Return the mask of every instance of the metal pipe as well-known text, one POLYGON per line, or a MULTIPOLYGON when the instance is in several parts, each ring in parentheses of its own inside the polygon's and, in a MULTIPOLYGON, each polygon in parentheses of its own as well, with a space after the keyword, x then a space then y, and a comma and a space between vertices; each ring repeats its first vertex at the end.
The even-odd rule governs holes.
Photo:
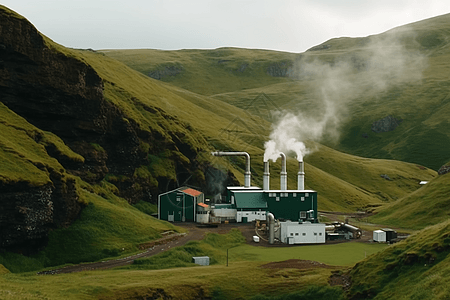
POLYGON ((245 156, 246 158, 246 166, 244 176, 244 186, 246 187, 250 187, 251 183, 251 179, 250 162, 250 155, 246 152, 229 152, 215 151, 217 152, 212 152, 210 153, 214 156, 245 156))
POLYGON ((282 152, 280 152, 282 167, 281 165, 280 180, 280 190, 287 190, 287 180, 286 161, 286 155, 282 152))
POLYGON ((304 175, 305 177, 304 168, 304 163, 303 161, 299 161, 298 181, 298 185, 297 189, 299 190, 303 190, 305 189, 304 184, 304 175))
POLYGON ((360 229, 356 227, 349 224, 341 223, 342 228, 347 230, 353 233, 354 234, 354 238, 358 239, 361 238, 362 233, 360 229))
POLYGON ((274 235, 275 219, 273 214, 272 213, 268 213, 267 216, 267 222, 269 226, 269 244, 274 244, 274 235))
POLYGON ((266 191, 270 190, 270 178, 269 165, 269 161, 265 162, 264 161, 264 165, 263 182, 263 190, 267 190, 266 191))

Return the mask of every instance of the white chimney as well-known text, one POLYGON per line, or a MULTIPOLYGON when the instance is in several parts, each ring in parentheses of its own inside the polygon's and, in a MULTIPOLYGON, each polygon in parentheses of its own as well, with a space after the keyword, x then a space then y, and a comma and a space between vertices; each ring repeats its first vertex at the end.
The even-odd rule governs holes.
POLYGON ((304 184, 304 175, 305 177, 304 168, 304 163, 305 162, 301 161, 299 163, 298 181, 298 190, 303 190, 305 189, 304 184))
POLYGON ((264 165, 263 182, 263 190, 267 190, 266 191, 270 190, 270 180, 269 165, 269 161, 265 162, 264 161, 264 165))
POLYGON ((286 155, 282 152, 280 152, 281 159, 282 165, 280 175, 280 190, 287 190, 287 180, 286 161, 286 155))

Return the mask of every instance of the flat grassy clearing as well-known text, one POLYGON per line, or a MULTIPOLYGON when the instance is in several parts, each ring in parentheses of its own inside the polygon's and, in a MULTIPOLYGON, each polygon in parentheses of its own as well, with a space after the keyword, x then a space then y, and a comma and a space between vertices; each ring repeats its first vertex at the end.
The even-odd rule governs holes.
POLYGON ((123 299, 154 295, 158 289, 176 299, 193 298, 200 292, 206 295, 212 295, 214 299, 228 299, 241 298, 248 299, 257 294, 272 297, 276 295, 293 293, 314 287, 318 287, 313 293, 335 293, 336 290, 328 285, 328 279, 333 271, 346 270, 350 266, 370 255, 389 247, 381 244, 366 244, 353 242, 330 245, 312 245, 289 247, 273 247, 273 248, 245 245, 239 230, 233 230, 227 234, 210 233, 201 241, 192 241, 184 246, 171 249, 147 259, 141 259, 139 263, 126 267, 108 270, 43 276, 32 272, 17 274, 4 272, 0 277, 0 299, 27 299, 31 298, 70 299, 123 299), (300 269, 269 269, 260 267, 269 262, 283 261, 290 259, 312 260, 330 265, 316 268, 300 269), (195 265, 190 262, 192 256, 210 255, 212 265, 204 267, 195 265), (229 267, 226 266, 226 257, 227 247, 229 251, 229 267), (178 259, 178 265, 166 262, 178 259), (166 269, 153 270, 161 267, 166 269))
POLYGON ((193 299, 202 289, 207 296, 218 290, 227 300, 240 297, 246 299, 265 290, 265 295, 274 295, 278 293, 288 293, 313 285, 326 287, 328 278, 334 269, 314 269, 300 270, 292 269, 278 270, 259 268, 264 263, 258 262, 231 262, 228 268, 224 265, 145 271, 132 271, 116 270, 85 272, 53 276, 40 276, 33 274, 8 274, 0 276, 0 298, 6 300, 15 299, 135 299, 140 296, 151 295, 158 289, 162 289, 175 299, 193 299))
POLYGON ((257 247, 249 245, 242 245, 229 250, 229 257, 233 260, 260 261, 271 262, 282 261, 290 259, 311 260, 335 266, 351 266, 362 260, 366 257, 383 250, 389 247, 385 244, 381 244, 375 243, 371 244, 355 242, 348 242, 344 243, 323 245, 307 245, 287 247, 257 247))

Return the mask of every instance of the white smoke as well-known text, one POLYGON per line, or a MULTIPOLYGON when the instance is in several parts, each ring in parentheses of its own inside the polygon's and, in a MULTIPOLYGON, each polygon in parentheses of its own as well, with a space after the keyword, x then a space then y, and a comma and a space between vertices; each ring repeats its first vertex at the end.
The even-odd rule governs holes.
MULTIPOLYGON (((318 106, 313 114, 309 108, 307 113, 300 111, 284 111, 275 116, 278 121, 274 123, 269 142, 265 143, 265 150, 264 160, 276 160, 280 152, 295 152, 299 161, 313 149, 307 149, 303 142, 307 140, 320 141, 325 137, 329 141, 335 141, 339 140, 340 127, 347 117, 349 104, 353 101, 357 101, 370 95, 374 98, 381 93, 386 91, 395 86, 407 83, 416 83, 421 80, 423 71, 426 66, 426 58, 417 51, 406 49, 399 41, 406 36, 403 31, 403 36, 398 36, 393 33, 367 38, 367 43, 361 47, 361 51, 354 51, 331 64, 316 60, 305 61, 301 60, 297 67, 298 78, 307 80, 313 90, 312 94, 315 99, 314 103, 318 106)), ((410 38, 411 33, 407 33, 410 38)))

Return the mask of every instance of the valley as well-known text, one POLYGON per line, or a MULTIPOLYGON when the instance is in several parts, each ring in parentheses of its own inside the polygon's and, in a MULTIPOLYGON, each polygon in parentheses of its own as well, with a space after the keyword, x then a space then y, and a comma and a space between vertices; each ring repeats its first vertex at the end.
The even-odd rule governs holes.
MULTIPOLYGON (((450 174, 449 81, 450 14, 398 27, 378 35, 358 38, 334 38, 301 53, 227 47, 208 50, 100 50, 67 48, 54 42, 36 29, 25 17, 0 4, 0 225, 0 299, 283 299, 307 297, 315 299, 384 299, 393 298, 446 299, 450 297, 448 287, 450 174), (246 168, 244 157, 212 157, 212 151, 247 151, 251 157, 252 187, 263 187, 265 142, 293 140, 305 144, 305 189, 317 192, 317 205, 324 223, 364 214, 364 218, 350 218, 350 223, 364 229, 364 240, 322 245, 262 246, 253 242, 253 224, 221 224, 215 229, 198 228, 192 223, 173 223, 156 219, 158 196, 182 186, 196 187, 211 199, 225 195, 227 186, 244 186, 246 168), (372 230, 389 227, 412 236, 394 245, 370 242, 372 230), (195 266, 192 256, 210 256, 211 266, 195 266)), ((298 156, 290 149, 287 153, 287 190, 297 190, 298 156)), ((282 164, 271 162, 271 189, 276 191, 281 184, 282 164)))

